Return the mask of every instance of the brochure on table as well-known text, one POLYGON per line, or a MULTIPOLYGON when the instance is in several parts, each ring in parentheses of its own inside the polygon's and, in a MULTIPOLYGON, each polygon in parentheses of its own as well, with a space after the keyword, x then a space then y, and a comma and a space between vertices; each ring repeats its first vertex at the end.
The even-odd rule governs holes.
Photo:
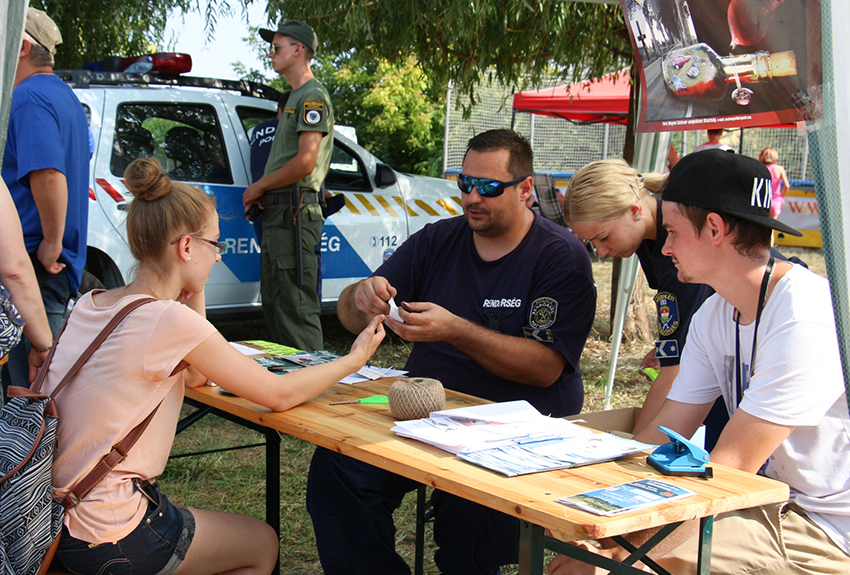
MULTIPOLYGON (((336 354, 326 351, 305 352, 294 348, 260 340, 253 340, 244 342, 257 347, 231 342, 232 346, 243 354, 249 356, 261 365, 274 372, 287 373, 305 367, 325 363, 340 358, 336 354), (262 356, 258 354, 267 354, 262 356)), ((389 368, 381 368, 367 364, 357 372, 349 375, 342 379, 340 383, 352 384, 362 381, 373 380, 385 377, 404 376, 408 372, 389 368)))
POLYGON ((694 492, 665 481, 650 479, 644 479, 609 487, 557 499, 558 502, 584 510, 598 515, 611 516, 692 496, 694 492))
POLYGON ((629 454, 646 450, 652 446, 607 434, 595 433, 568 420, 544 416, 526 401, 514 401, 432 412, 428 418, 397 422, 393 429, 398 435, 419 440, 456 454, 465 460, 509 476, 573 467, 610 460, 629 454))

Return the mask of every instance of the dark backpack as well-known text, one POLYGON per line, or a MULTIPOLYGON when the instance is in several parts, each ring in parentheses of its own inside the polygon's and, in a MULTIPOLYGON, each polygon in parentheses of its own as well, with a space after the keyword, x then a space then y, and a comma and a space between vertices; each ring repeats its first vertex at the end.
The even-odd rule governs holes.
POLYGON ((31 389, 14 386, 8 388, 9 400, 0 412, 0 527, 0 564, 3 575, 33 575, 44 573, 49 566, 58 543, 63 521, 64 511, 79 502, 110 470, 122 460, 156 413, 158 407, 120 442, 72 490, 76 503, 69 494, 62 503, 52 499, 52 466, 56 441, 56 430, 59 415, 54 398, 113 330, 129 313, 140 306, 156 300, 149 298, 132 302, 119 311, 75 363, 50 396, 42 395, 40 391, 62 332, 58 336, 31 389))

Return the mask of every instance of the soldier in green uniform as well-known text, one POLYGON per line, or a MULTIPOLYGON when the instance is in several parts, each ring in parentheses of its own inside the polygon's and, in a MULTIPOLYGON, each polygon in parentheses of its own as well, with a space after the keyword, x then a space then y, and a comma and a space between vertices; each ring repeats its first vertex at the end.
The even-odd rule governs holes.
POLYGON ((322 350, 323 340, 320 319, 320 303, 317 292, 318 260, 315 250, 320 241, 323 219, 321 209, 321 185, 327 172, 333 147, 334 117, 329 95, 323 85, 314 78, 310 65, 318 46, 318 39, 313 29, 302 20, 283 19, 276 30, 260 29, 260 36, 271 44, 270 56, 274 70, 285 77, 292 90, 280 119, 263 177, 245 189, 243 200, 246 210, 256 203, 263 209, 263 236, 261 244, 261 293, 264 313, 273 341, 305 350, 322 350))

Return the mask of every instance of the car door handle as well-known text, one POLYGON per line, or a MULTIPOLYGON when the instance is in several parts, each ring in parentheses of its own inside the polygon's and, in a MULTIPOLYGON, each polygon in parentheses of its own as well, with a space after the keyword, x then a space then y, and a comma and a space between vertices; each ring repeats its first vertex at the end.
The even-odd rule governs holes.
POLYGON ((117 209, 121 210, 122 211, 127 211, 129 208, 131 202, 122 202, 117 205, 117 209))

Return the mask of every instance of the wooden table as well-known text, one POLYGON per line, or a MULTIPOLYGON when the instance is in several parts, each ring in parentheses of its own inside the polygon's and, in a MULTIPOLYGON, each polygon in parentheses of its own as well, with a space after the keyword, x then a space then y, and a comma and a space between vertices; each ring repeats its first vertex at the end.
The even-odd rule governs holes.
MULTIPOLYGON (((668 477, 664 479, 697 492, 696 496, 614 517, 598 516, 556 503, 556 498, 648 477, 664 477, 647 465, 645 455, 635 455, 607 463, 509 478, 463 461, 449 453, 415 440, 397 437, 390 429, 395 424, 387 405, 354 404, 328 405, 332 402, 386 393, 394 379, 390 378, 351 385, 338 384, 312 401, 285 412, 274 412, 244 399, 222 394, 213 386, 185 390, 187 399, 210 407, 250 426, 288 434, 519 518, 521 522, 520 574, 543 574, 543 549, 548 547, 593 563, 594 558, 583 557, 581 550, 545 536, 544 529, 550 529, 565 541, 612 537, 647 528, 668 526, 664 536, 682 521, 703 518, 704 556, 710 559, 711 519, 714 514, 788 500, 789 490, 785 484, 719 465, 713 465, 714 479, 668 477)), ((447 408, 482 404, 484 400, 447 390, 447 408)), ((267 462, 268 481, 279 481, 279 463, 271 460, 267 462)), ((640 573, 627 565, 606 565, 600 565, 617 573, 640 573)), ((279 505, 279 490, 277 497, 267 506, 279 505)), ((709 574, 706 561, 700 572, 709 574)), ((642 548, 632 562, 647 551, 642 548)), ((268 495, 274 499, 274 489, 268 495)))

